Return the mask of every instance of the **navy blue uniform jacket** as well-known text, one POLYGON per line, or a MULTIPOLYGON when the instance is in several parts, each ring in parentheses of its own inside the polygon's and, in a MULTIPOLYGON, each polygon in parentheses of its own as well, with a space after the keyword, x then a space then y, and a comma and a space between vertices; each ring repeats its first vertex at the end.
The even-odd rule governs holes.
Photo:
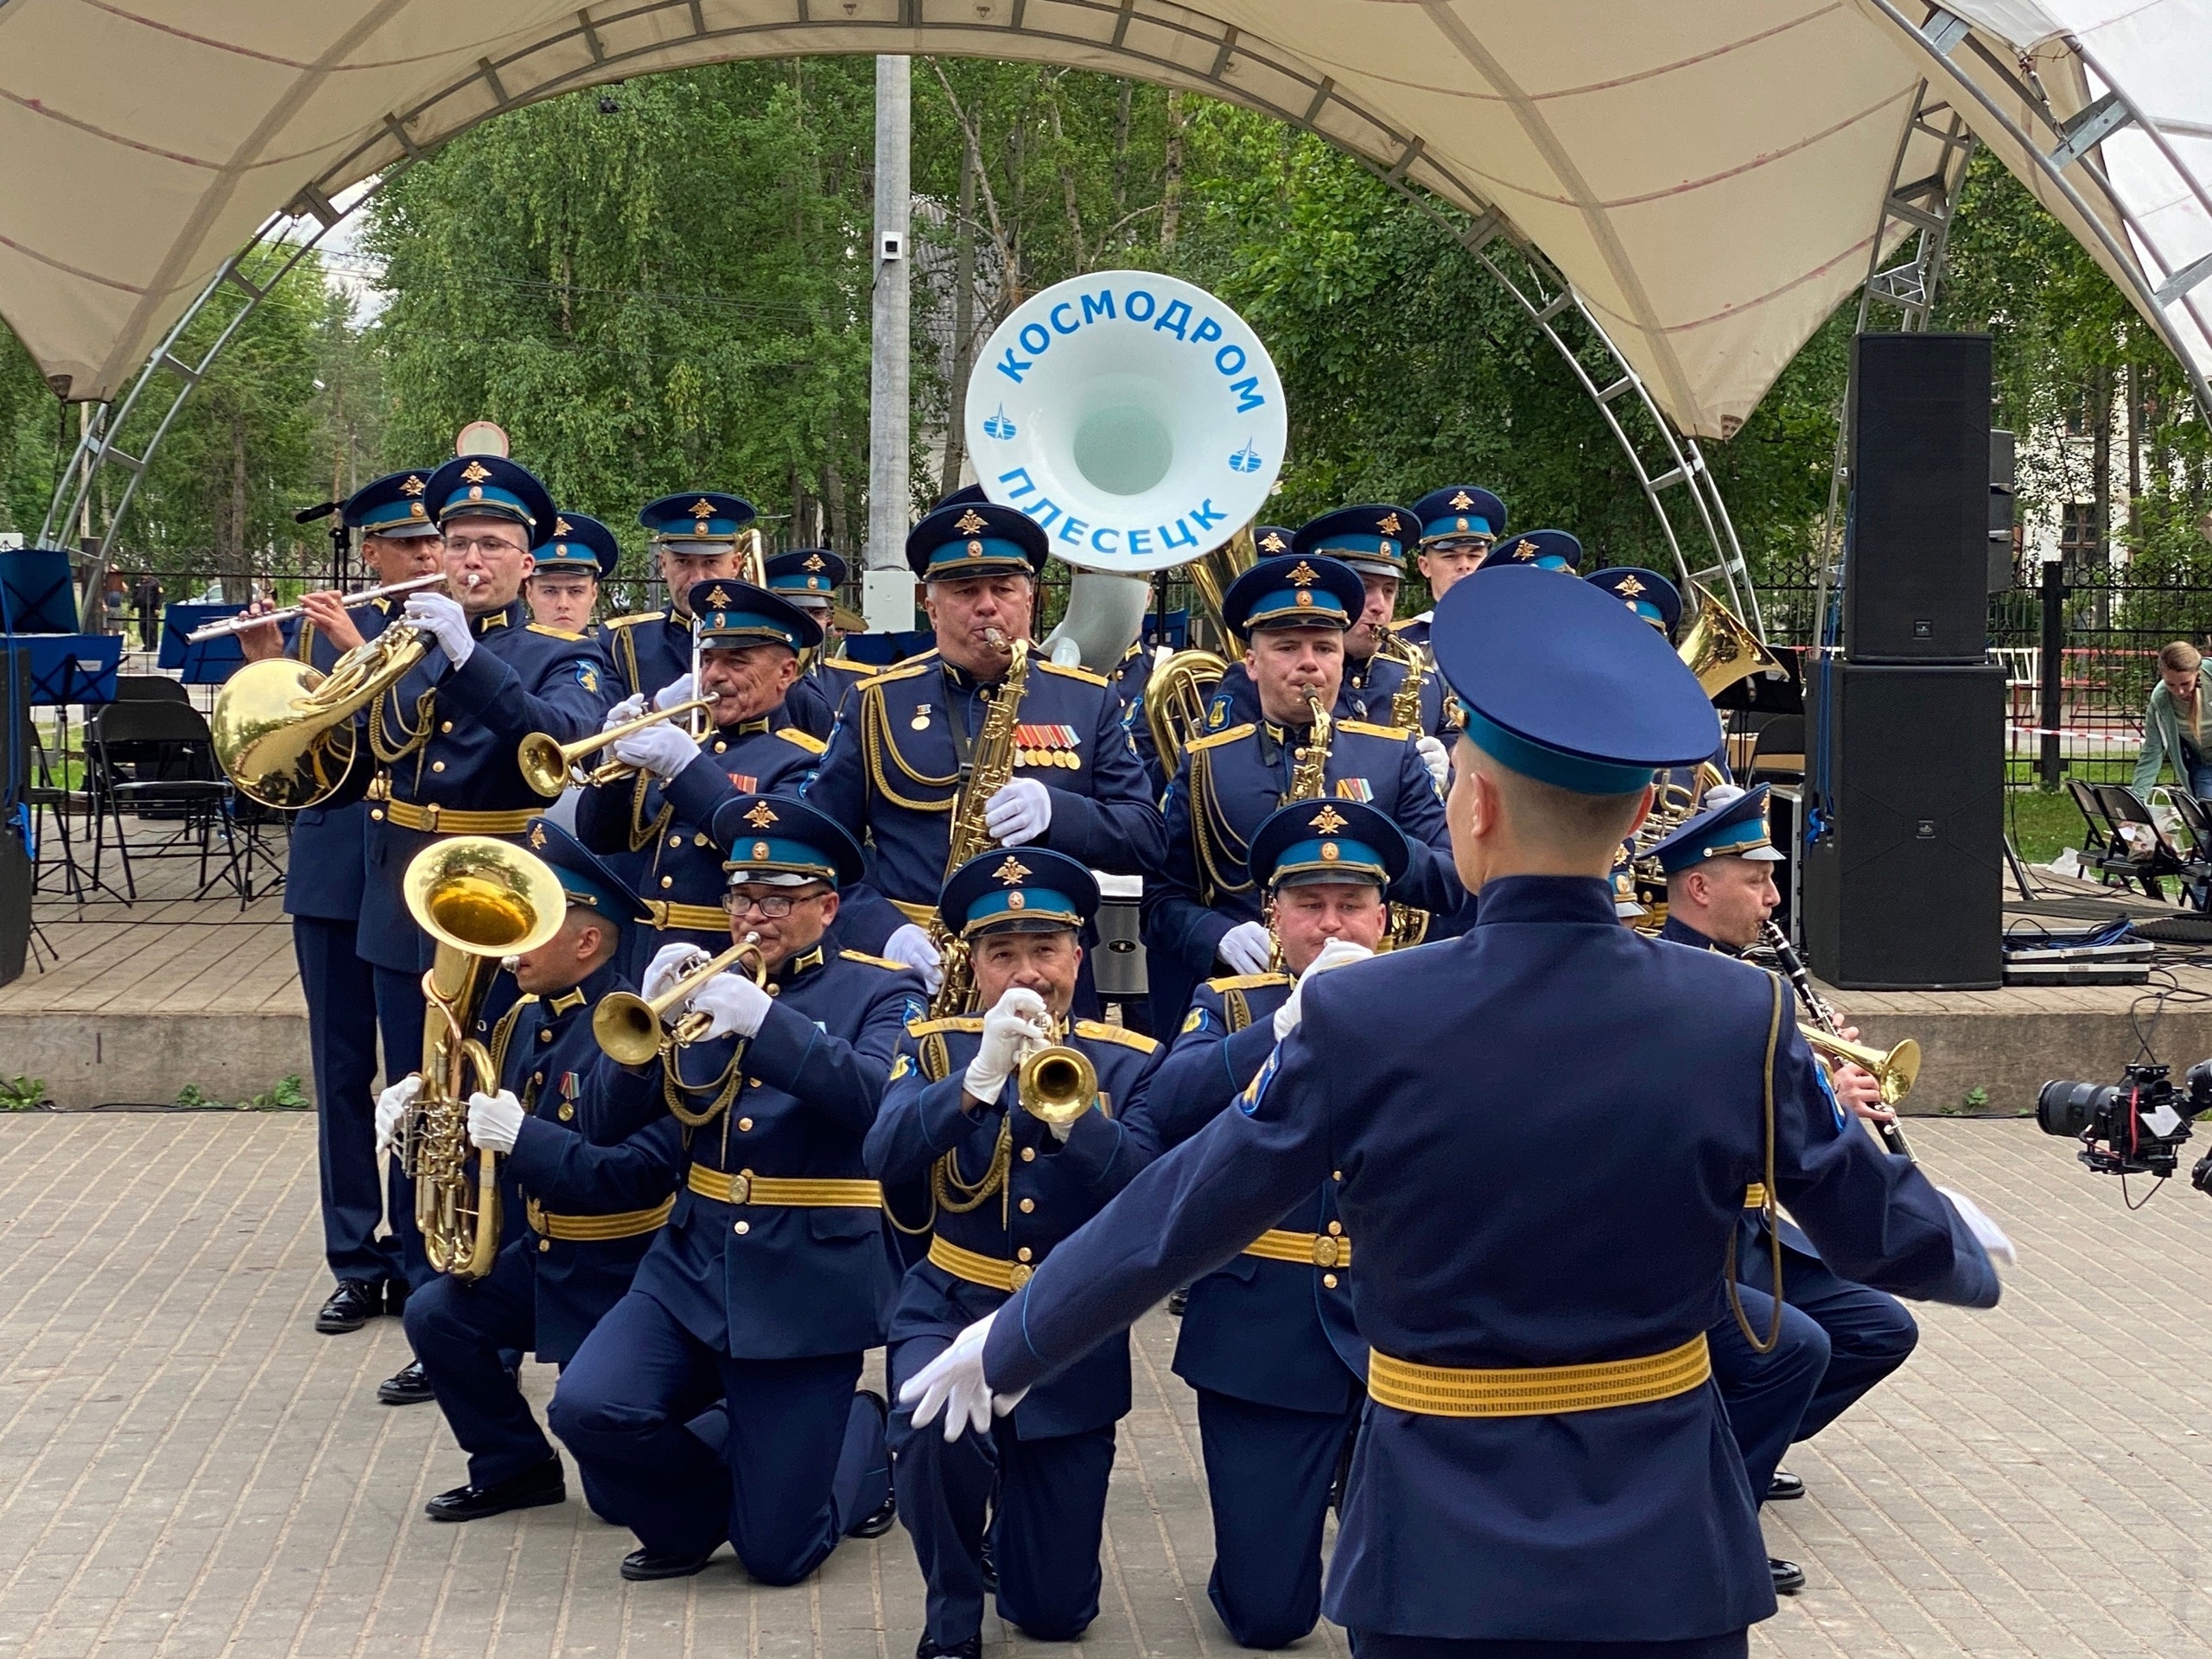
MULTIPOLYGON (((285 914, 332 920, 355 921, 359 918, 364 891, 366 809, 358 799, 342 804, 308 807, 293 815, 283 908, 285 914)), ((302 620, 291 654, 327 674, 342 652, 309 621, 302 620)), ((398 601, 383 597, 353 608, 350 613, 365 642, 380 635, 399 607, 398 601)))
POLYGON ((591 1011, 608 991, 632 988, 609 963, 570 991, 549 998, 525 996, 516 1004, 502 1039, 501 1084, 522 1100, 527 1115, 503 1167, 525 1201, 526 1245, 535 1274, 535 1345, 541 1360, 566 1364, 602 1315, 626 1292, 654 1235, 599 1241, 552 1239, 537 1223, 542 1211, 563 1217, 617 1215, 654 1208, 674 1192, 681 1160, 680 1141, 661 1102, 658 1071, 626 1072, 601 1051, 591 1032, 591 1011))
MULTIPOLYGON (((1240 1254, 1190 1286, 1173 1361, 1174 1371, 1195 1387, 1281 1409, 1338 1414, 1350 1407, 1366 1374, 1367 1351, 1352 1324, 1349 1271, 1240 1254)), ((1287 974, 1218 977, 1198 987, 1182 1028, 1151 1080, 1146 1095, 1164 1147, 1178 1146, 1199 1132, 1249 1085, 1274 1047, 1272 1015, 1287 1001, 1294 982, 1287 974)), ((1296 1203, 1272 1228, 1306 1235, 1327 1236, 1337 1215, 1332 1176, 1296 1203)))
MULTIPOLYGON (((1158 1151, 1158 1139, 1145 1103, 1146 1085, 1160 1051, 1151 1039, 1096 1021, 1077 1020, 1068 1040, 1092 1058, 1103 1105, 1076 1121, 1065 1144, 1019 1104, 1011 1078, 995 1103, 970 1111, 964 1097, 963 1077, 980 1044, 980 1016, 913 1022, 902 1046, 883 1111, 867 1143, 868 1166, 887 1185, 927 1179, 938 1159, 951 1154, 962 1181, 976 1184, 990 1168, 1002 1128, 1011 1130, 1010 1160, 1005 1187, 965 1214, 938 1209, 933 1231, 953 1245, 996 1261, 1033 1267, 1120 1192, 1158 1151)), ((1052 1439, 1111 1424, 1131 1408, 1126 1336, 1116 1335, 1024 1400, 1010 1417, 1020 1439, 1052 1439)), ((952 1275, 925 1258, 908 1268, 889 1337, 893 1344, 931 1333, 950 1337, 1007 1300, 1005 1293, 952 1275)))
MULTIPOLYGON (((1333 970, 1305 992, 1301 1022, 1238 1104, 1143 1172, 1095 1224, 1065 1243, 994 1325, 984 1355, 990 1386, 1002 1393, 1032 1385, 1072 1362, 1174 1287, 1217 1266, 1337 1170, 1338 1205, 1353 1240, 1353 1313, 1373 1350, 1410 1363, 1461 1368, 1551 1367, 1659 1355, 1694 1340, 1726 1315, 1721 1266, 1749 1185, 1764 1179, 1763 1096, 1774 1090, 1776 1186, 1839 1273, 1903 1294, 1986 1306, 1997 1300, 1994 1271, 1963 1224, 1919 1172, 1839 1124, 1775 980, 1748 965, 1641 937, 1618 923, 1603 880, 1513 876, 1490 882, 1466 936, 1333 970)), ((1774 1596, 1753 1503, 1716 1388, 1711 1383, 1656 1402, 1567 1414, 1455 1418, 1370 1406, 1354 1456, 1324 1611, 1353 1629, 1455 1638, 1643 1642, 1721 1635, 1770 1614, 1774 1596)))
MULTIPOLYGON (((904 1021, 924 1010, 926 995, 918 975, 897 963, 816 947, 787 963, 771 982, 775 999, 758 1034, 741 1046, 733 1039, 692 1045, 683 1058, 685 1081, 702 1084, 721 1077, 734 1058, 744 1077, 733 1100, 715 1121, 687 1132, 690 1164, 706 1170, 773 1179, 865 1179, 862 1142, 876 1118, 904 1021)), ((899 1282, 896 1262, 880 1205, 805 1207, 719 1201, 686 1186, 634 1281, 706 1347, 741 1359, 784 1359, 858 1352, 883 1343, 899 1282)))
POLYGON ((632 695, 644 695, 649 701, 654 694, 692 670, 693 632, 690 618, 677 618, 671 609, 614 617, 601 625, 597 637, 610 660, 615 689, 609 705, 632 695))

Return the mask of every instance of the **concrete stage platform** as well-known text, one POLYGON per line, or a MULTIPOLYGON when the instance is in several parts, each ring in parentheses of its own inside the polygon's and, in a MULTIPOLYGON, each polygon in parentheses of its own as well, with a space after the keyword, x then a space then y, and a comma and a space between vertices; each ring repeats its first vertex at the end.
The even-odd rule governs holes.
MULTIPOLYGON (((311 1122, 298 1115, 0 1116, 0 1659, 907 1659, 918 1636, 922 1588, 905 1531, 845 1543, 811 1580, 785 1590, 752 1585, 726 1552, 696 1580, 626 1586, 615 1572, 630 1537, 592 1517, 575 1491, 566 1504, 456 1527, 428 1522, 423 1499, 461 1480, 464 1462, 434 1407, 382 1408, 372 1388, 407 1357, 396 1320, 333 1338, 309 1326, 324 1293, 311 1122)), ((2212 1204, 2177 1185, 2131 1214, 2117 1184, 2082 1172, 2065 1146, 2019 1122, 1935 1122, 1916 1137, 1929 1169, 1976 1197, 2012 1230, 2023 1255, 1996 1311, 1920 1310, 1922 1344, 1899 1375, 1787 1462, 1810 1491, 1765 1513, 1769 1549, 1805 1564, 1811 1584, 1752 1635, 1758 1659, 2183 1659, 2212 1652, 2206 1539, 2212 1518, 2212 1321, 2200 1263, 2212 1255, 2212 1204)), ((1100 1616, 1078 1649, 1030 1642, 989 1617, 986 1659, 1229 1659, 1236 1652, 1205 1597, 1212 1548, 1191 1392, 1169 1370, 1175 1324, 1157 1312, 1137 1327, 1132 1414, 1122 1424, 1106 1526, 1100 1616)), ((1343 1633, 1325 1626, 1294 1649, 1308 1659, 1344 1659, 1343 1633)), ((533 1363, 524 1380, 542 1408, 553 1373, 533 1363)))
MULTIPOLYGON (((172 1103, 188 1084, 214 1100, 247 1100, 292 1074, 310 1075, 306 1021, 287 922, 276 897, 260 898, 242 911, 234 898, 191 899, 193 865, 182 861, 142 867, 137 906, 104 901, 79 906, 41 894, 35 913, 60 960, 0 989, 0 1081, 21 1073, 44 1079, 54 1100, 64 1108, 172 1103)), ((1907 1109, 1916 1115, 2029 1112, 2041 1082, 2059 1076, 2110 1081, 2147 1041, 2158 1057, 2180 1068, 2212 1053, 2212 918, 2037 871, 2037 900, 2008 905, 2008 927, 2081 928, 2124 913, 2206 934, 2204 946, 2171 946, 2152 988, 2005 988, 1981 993, 1831 993, 1870 1041, 1887 1046, 1910 1036, 1923 1045, 1924 1071, 1907 1109)))

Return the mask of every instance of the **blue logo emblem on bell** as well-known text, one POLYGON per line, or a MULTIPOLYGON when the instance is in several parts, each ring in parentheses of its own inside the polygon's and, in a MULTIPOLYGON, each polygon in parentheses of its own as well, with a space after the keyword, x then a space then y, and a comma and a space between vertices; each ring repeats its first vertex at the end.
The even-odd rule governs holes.
POLYGON ((1248 439, 1247 444, 1230 456, 1228 462, 1232 470, 1241 474, 1248 474, 1258 472, 1263 464, 1262 459, 1248 439))
POLYGON ((1018 429, 1016 424, 1006 416, 1002 403, 995 413, 982 421, 982 430, 989 437, 1001 441, 1010 440, 1015 436, 1018 429))

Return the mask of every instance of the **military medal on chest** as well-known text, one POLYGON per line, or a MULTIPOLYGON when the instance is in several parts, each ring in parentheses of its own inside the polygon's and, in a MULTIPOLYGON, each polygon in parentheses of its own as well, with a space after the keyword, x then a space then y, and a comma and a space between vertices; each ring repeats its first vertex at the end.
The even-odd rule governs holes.
POLYGON ((918 705, 915 712, 910 721, 911 728, 917 732, 927 731, 931 724, 931 704, 924 702, 918 705))
POLYGON ((1080 735, 1072 726, 1045 723, 1024 723, 1015 726, 1016 766, 1037 768, 1078 769, 1082 763, 1077 749, 1080 735))

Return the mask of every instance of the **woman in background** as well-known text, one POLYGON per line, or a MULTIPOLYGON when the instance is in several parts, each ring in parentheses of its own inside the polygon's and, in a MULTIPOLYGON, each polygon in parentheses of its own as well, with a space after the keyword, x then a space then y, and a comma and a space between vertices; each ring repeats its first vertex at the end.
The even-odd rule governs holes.
POLYGON ((2190 642, 2177 640, 2163 647, 2158 655, 2159 683, 2152 690, 2145 712, 2144 740, 2132 782, 2133 791, 2142 797, 2158 783, 2162 765, 2170 760, 2179 780, 2198 798, 2212 798, 2212 741, 2203 731, 2204 700, 2201 690, 2202 656, 2190 642))

